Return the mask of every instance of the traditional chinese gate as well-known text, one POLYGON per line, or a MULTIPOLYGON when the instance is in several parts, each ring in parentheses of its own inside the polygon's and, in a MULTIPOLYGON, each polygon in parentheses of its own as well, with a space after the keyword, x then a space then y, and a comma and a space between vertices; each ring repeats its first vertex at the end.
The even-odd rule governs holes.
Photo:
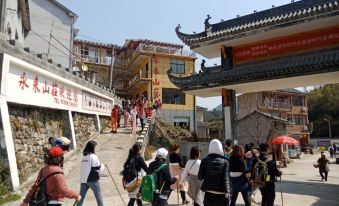
POLYGON ((194 51, 208 58, 221 57, 221 65, 207 68, 202 62, 200 73, 181 78, 168 72, 171 81, 177 86, 187 93, 202 97, 222 96, 225 139, 236 139, 236 115, 235 106, 236 102, 235 95, 243 93, 325 84, 339 83, 339 4, 337 0, 302 0, 297 2, 214 24, 209 24, 210 16, 205 20, 205 31, 194 34, 185 34, 180 31, 180 24, 176 29, 177 36, 194 51))

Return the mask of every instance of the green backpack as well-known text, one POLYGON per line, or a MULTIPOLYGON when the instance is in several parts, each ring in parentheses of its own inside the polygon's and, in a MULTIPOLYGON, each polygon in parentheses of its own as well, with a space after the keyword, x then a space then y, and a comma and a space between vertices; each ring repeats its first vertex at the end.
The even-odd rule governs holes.
MULTIPOLYGON (((147 175, 142 178, 141 191, 142 200, 148 202, 153 202, 155 191, 156 193, 156 174, 164 168, 168 164, 163 164, 157 168, 152 174, 147 175)), ((164 183, 159 191, 161 192, 164 185, 164 183)))

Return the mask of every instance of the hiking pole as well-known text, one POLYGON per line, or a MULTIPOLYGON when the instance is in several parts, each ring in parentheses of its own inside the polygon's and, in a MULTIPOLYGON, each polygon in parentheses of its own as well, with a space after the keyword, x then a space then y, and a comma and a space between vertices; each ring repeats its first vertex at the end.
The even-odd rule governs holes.
POLYGON ((178 206, 179 206, 179 184, 177 179, 177 198, 178 206))
POLYGON ((281 194, 282 206, 284 206, 283 199, 283 192, 282 183, 282 179, 280 175, 280 186, 281 194))
POLYGON ((117 190, 122 201, 125 206, 126 206, 126 204, 119 190, 115 181, 109 168, 106 163, 105 165, 113 182, 117 190))
POLYGON ((78 202, 77 200, 76 200, 73 205, 74 206, 76 206, 78 202))

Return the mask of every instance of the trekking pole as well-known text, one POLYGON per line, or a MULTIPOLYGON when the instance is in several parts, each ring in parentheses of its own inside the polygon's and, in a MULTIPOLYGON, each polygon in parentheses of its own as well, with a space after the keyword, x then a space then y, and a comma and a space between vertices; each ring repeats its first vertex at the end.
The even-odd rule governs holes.
POLYGON ((180 202, 179 204, 179 184, 177 179, 177 198, 178 206, 179 206, 180 202))
POLYGON ((78 202, 77 200, 76 200, 73 205, 74 206, 76 206, 78 202))
POLYGON ((119 189, 118 188, 116 183, 108 166, 107 165, 106 163, 105 165, 113 182, 117 190, 122 201, 125 206, 126 206, 126 204, 121 194, 119 189))
POLYGON ((281 175, 280 178, 280 184, 281 196, 282 206, 284 206, 283 197, 283 193, 282 180, 281 175))

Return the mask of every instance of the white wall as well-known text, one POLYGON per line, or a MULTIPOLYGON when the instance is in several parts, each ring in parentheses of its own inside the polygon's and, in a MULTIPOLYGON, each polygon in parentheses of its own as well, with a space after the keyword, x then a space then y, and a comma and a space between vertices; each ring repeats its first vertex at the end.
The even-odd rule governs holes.
POLYGON ((73 20, 65 11, 58 7, 49 0, 29 0, 30 13, 31 25, 31 30, 32 30, 26 38, 25 42, 25 46, 30 48, 31 52, 36 53, 43 53, 47 54, 49 45, 50 35, 51 34, 59 40, 67 49, 65 49, 62 45, 52 38, 50 42, 52 46, 53 45, 59 49, 57 49, 50 45, 50 49, 48 58, 63 66, 67 68, 69 67, 69 56, 70 52, 67 50, 70 50, 73 39, 71 37, 71 31, 73 20), (42 37, 38 37, 34 32, 38 33, 42 37), (43 37, 46 41, 42 40, 43 37))
POLYGON ((3 0, 6 1, 6 9, 3 11, 7 14, 5 14, 4 28, 5 35, 7 36, 7 40, 16 40, 17 45, 18 44, 23 45, 24 43, 24 37, 22 24, 22 20, 21 16, 23 15, 18 15, 17 8, 18 10, 18 1, 16 0, 3 0), (18 38, 16 39, 16 33, 18 34, 17 36, 18 38), (9 29, 11 32, 11 34, 9 34, 9 29))

